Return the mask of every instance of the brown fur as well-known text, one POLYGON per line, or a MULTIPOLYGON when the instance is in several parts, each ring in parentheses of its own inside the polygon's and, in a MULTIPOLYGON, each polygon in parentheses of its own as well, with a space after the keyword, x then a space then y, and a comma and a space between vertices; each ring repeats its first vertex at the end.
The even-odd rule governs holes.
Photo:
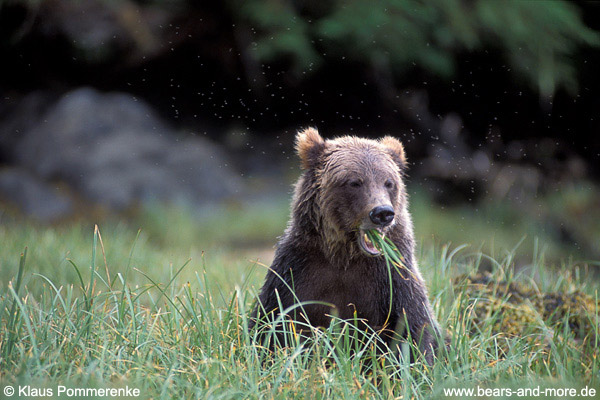
MULTIPOLYGON (((417 338, 421 349, 430 361, 437 344, 438 326, 430 306, 426 288, 414 258, 414 242, 412 222, 408 210, 408 200, 403 179, 406 161, 403 145, 396 139, 388 136, 378 141, 348 136, 325 141, 314 128, 308 128, 297 135, 296 145, 304 172, 296 184, 292 207, 292 215, 286 231, 279 241, 273 263, 267 275, 259 297, 260 304, 253 311, 253 322, 268 314, 279 315, 279 301, 285 309, 299 302, 319 301, 329 303, 334 307, 313 304, 304 306, 300 316, 314 326, 328 326, 331 314, 335 314, 343 319, 360 318, 374 330, 396 330, 397 336, 406 337, 405 318, 412 338, 417 338), (390 287, 388 271, 383 256, 372 257, 361 251, 357 238, 361 230, 376 228, 369 218, 370 211, 381 205, 391 206, 395 212, 392 224, 381 229, 396 245, 404 258, 409 272, 403 276, 393 270, 392 277, 393 300, 390 306, 390 287)), ((391 337, 386 335, 383 340, 390 343, 391 337)))

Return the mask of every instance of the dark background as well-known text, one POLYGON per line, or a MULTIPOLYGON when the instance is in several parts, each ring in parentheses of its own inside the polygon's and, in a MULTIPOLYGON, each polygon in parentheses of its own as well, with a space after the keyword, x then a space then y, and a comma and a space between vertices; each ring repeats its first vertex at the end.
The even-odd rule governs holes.
MULTIPOLYGON (((375 137, 391 134, 403 140, 411 163, 410 184, 415 205, 416 223, 445 215, 421 232, 441 240, 471 240, 473 236, 457 234, 474 227, 464 219, 476 215, 492 236, 503 229, 517 242, 520 235, 539 236, 556 246, 558 252, 600 258, 600 202, 597 185, 600 174, 600 3, 589 1, 497 1, 493 0, 413 1, 286 1, 264 0, 209 2, 179 1, 0 1, 0 94, 0 191, 5 210, 0 220, 25 217, 53 223, 98 206, 116 213, 134 209, 150 198, 174 203, 172 192, 182 193, 183 203, 197 205, 288 196, 288 186, 298 174, 293 153, 293 136, 299 127, 316 126, 325 137, 346 134, 375 137), (95 94, 122 93, 147 107, 165 127, 165 134, 199 147, 212 146, 207 154, 221 154, 214 168, 228 170, 230 175, 205 174, 195 191, 145 183, 137 183, 135 175, 123 184, 115 172, 113 186, 130 185, 141 188, 124 197, 104 199, 88 186, 97 181, 76 162, 47 169, 41 161, 56 153, 56 165, 61 162, 60 150, 72 145, 85 155, 85 143, 102 142, 102 132, 118 132, 119 118, 96 121, 98 136, 88 137, 89 126, 80 127, 81 139, 61 142, 61 135, 73 126, 42 129, 61 98, 82 88, 92 88, 95 94), (48 212, 34 198, 65 197, 68 206, 48 212), (232 177, 241 178, 231 189, 198 195, 232 177), (62 144, 54 151, 43 140, 62 144), (41 188, 18 186, 27 180, 41 188)), ((156 154, 156 166, 172 165, 156 154)), ((207 171, 200 156, 197 166, 207 171)), ((124 162, 122 170, 136 170, 124 162)), ((118 109, 126 114, 127 101, 118 109)))

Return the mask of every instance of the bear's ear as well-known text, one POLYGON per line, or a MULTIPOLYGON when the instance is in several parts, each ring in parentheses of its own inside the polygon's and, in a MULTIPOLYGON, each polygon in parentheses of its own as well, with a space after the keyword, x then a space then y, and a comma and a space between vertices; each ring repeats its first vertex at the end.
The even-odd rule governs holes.
POLYGON ((383 146, 389 150, 394 160, 399 166, 402 170, 406 167, 407 163, 404 148, 401 142, 397 139, 390 136, 386 136, 379 140, 383 146))
POLYGON ((301 165, 303 169, 307 170, 315 166, 325 147, 325 142, 318 132, 315 128, 307 128, 298 132, 296 138, 296 149, 301 160, 301 165))

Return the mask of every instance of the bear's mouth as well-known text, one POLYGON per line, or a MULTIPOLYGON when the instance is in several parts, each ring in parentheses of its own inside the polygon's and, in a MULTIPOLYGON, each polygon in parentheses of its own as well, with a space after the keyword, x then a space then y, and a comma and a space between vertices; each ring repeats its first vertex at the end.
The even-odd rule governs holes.
MULTIPOLYGON (((358 235, 358 241, 359 247, 366 255, 374 257, 375 256, 379 256, 381 253, 374 244, 369 238, 365 230, 359 228, 358 235)), ((380 231, 380 233, 384 238, 385 234, 380 231)))

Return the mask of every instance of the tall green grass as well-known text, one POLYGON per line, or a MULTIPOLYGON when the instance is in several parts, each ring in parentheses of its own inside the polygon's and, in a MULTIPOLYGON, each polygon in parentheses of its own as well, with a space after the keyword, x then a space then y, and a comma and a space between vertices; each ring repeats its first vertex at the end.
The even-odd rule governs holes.
MULTIPOLYGON (((266 269, 234 252, 208 246, 205 253, 188 243, 163 245, 142 231, 117 223, 104 230, 78 227, 42 228, 25 225, 0 228, 4 246, 0 255, 0 272, 6 277, 0 292, 0 387, 26 385, 37 387, 137 387, 145 398, 444 398, 444 388, 548 386, 581 387, 592 386, 600 391, 598 345, 583 347, 567 332, 540 331, 524 328, 521 336, 507 336, 491 329, 499 316, 492 314, 483 325, 475 324, 470 310, 474 300, 455 277, 488 264, 494 276, 536 285, 540 291, 581 289, 598 298, 598 285, 582 264, 568 263, 559 270, 547 268, 539 254, 528 269, 514 271, 514 251, 495 258, 461 248, 428 247, 417 256, 428 285, 434 310, 451 343, 432 366, 421 363, 409 364, 406 358, 387 356, 377 361, 371 345, 378 338, 366 335, 367 346, 351 349, 347 322, 334 320, 328 328, 314 329, 310 341, 290 340, 288 347, 267 353, 255 340, 257 332, 247 330, 249 312, 266 269), (223 256, 210 257, 213 250, 223 256)), ((598 325, 595 334, 600 337, 598 325)))

